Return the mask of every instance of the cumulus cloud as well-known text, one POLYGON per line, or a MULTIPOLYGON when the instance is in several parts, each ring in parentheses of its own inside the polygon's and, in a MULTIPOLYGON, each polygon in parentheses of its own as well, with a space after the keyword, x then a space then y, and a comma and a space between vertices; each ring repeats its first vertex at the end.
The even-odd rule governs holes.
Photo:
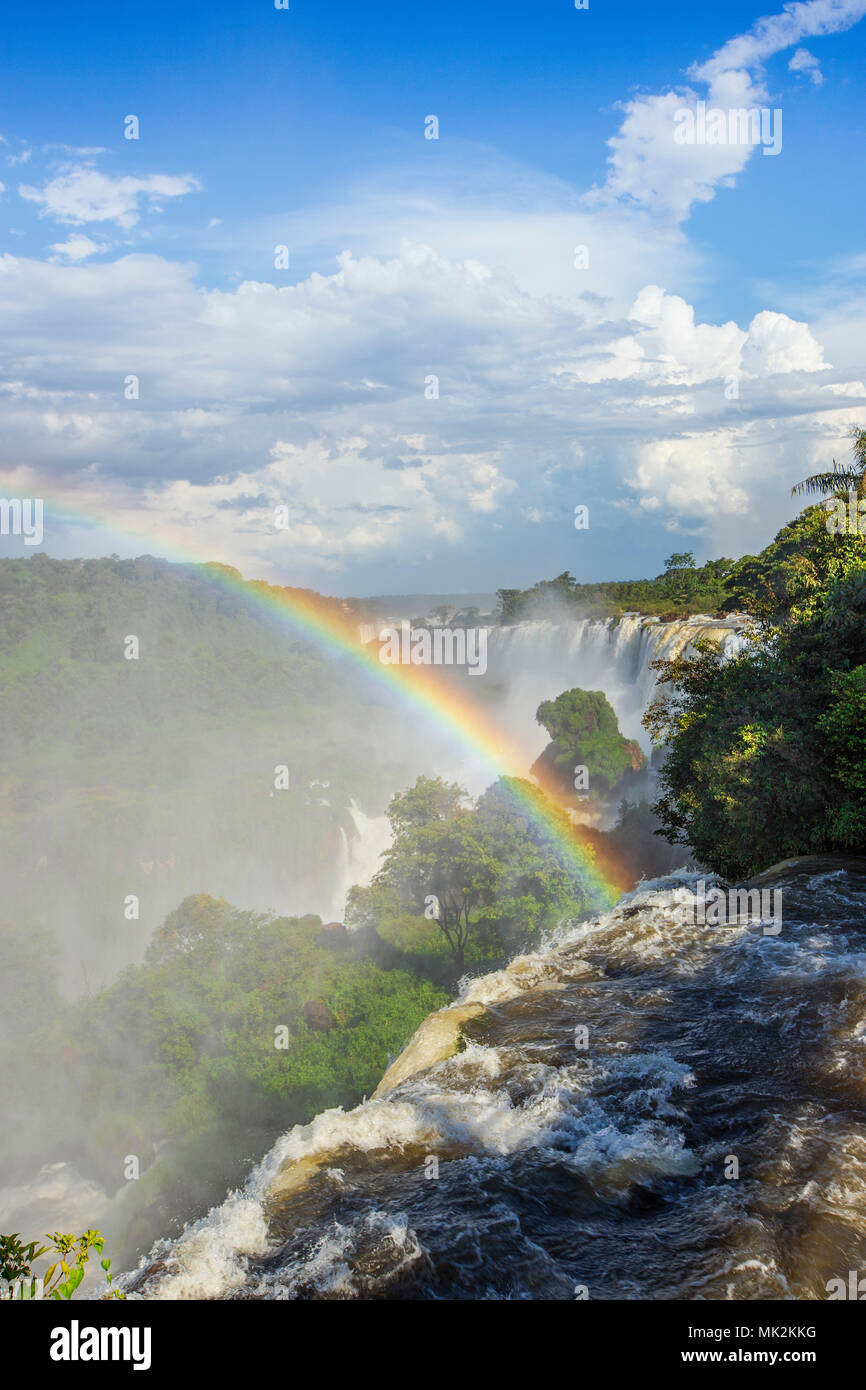
POLYGON ((819 37, 845 31, 860 21, 866 14, 866 0, 795 0, 784 5, 782 13, 759 18, 747 33, 730 38, 708 61, 693 68, 694 76, 712 85, 723 74, 733 71, 759 68, 771 57, 806 38, 819 37))
MULTIPOLYGON (((590 194, 591 203, 621 201, 678 223, 686 219, 694 205, 710 201, 718 189, 731 186, 757 147, 755 142, 678 143, 675 136, 678 111, 695 111, 699 100, 724 111, 750 109, 768 101, 763 71, 766 60, 806 38, 843 32, 866 15, 866 0, 798 0, 785 6, 781 14, 759 18, 749 31, 728 40, 707 61, 691 66, 688 77, 707 89, 699 93, 692 84, 654 94, 641 94, 620 105, 623 115, 619 130, 609 141, 608 175, 604 186, 590 194)), ((788 64, 793 71, 809 71, 815 83, 822 81, 816 58, 801 47, 788 64)))
POLYGON ((747 339, 743 346, 742 363, 744 371, 756 375, 801 372, 815 373, 830 369, 824 360, 823 349, 813 336, 807 324, 793 321, 786 315, 770 311, 761 311, 751 322, 747 339))
POLYGON ((47 216, 58 222, 73 225, 109 221, 126 230, 131 228, 140 220, 142 199, 152 206, 162 199, 178 197, 201 189, 198 180, 189 174, 179 176, 155 174, 142 177, 129 176, 113 177, 86 165, 76 165, 63 170, 40 188, 28 185, 19 185, 19 196, 40 206, 40 216, 47 216))
POLYGON ((74 511, 103 511, 118 528, 146 537, 138 549, 202 551, 252 572, 312 581, 369 564, 409 567, 425 557, 450 565, 470 547, 495 557, 507 536, 538 536, 540 573, 550 560, 546 535, 599 489, 609 499, 632 497, 662 524, 689 524, 695 515, 741 523, 746 499, 766 482, 781 498, 802 463, 803 432, 836 442, 863 408, 863 393, 828 366, 809 325, 765 310, 745 325, 701 323, 688 301, 653 284, 642 288, 624 317, 609 321, 580 303, 535 298, 481 263, 450 261, 424 246, 407 245, 392 259, 341 257, 337 271, 284 287, 250 280, 231 291, 199 288, 192 269, 154 256, 129 255, 112 262, 67 265, 0 258, 0 359, 8 364, 8 381, 0 383, 3 458, 40 476, 41 495, 63 497, 74 511), (766 479, 750 478, 759 442, 770 429, 773 441, 766 479), (274 529, 274 507, 290 507, 290 532, 274 529), (122 389, 129 372, 139 377, 139 398, 129 402, 122 389), (428 399, 424 383, 432 373, 439 377, 439 399, 428 399), (733 400, 725 389, 732 376, 739 384, 733 400))
POLYGON ((53 243, 49 249, 57 255, 75 263, 94 254, 110 250, 110 243, 98 243, 85 235, 76 233, 71 235, 65 242, 53 243))
POLYGON ((791 58, 788 65, 789 71, 801 73, 809 75, 813 84, 819 86, 823 84, 823 77, 818 59, 805 48, 798 48, 791 58))

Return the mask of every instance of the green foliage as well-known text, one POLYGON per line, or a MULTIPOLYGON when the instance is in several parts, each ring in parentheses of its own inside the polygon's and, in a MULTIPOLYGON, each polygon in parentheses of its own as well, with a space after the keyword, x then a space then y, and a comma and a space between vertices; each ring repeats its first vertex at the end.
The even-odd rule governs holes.
POLYGON ((668 557, 666 572, 656 578, 581 584, 567 571, 550 581, 540 581, 527 590, 501 589, 497 591, 499 622, 506 624, 571 611, 577 616, 603 618, 620 616, 624 613, 637 611, 649 615, 666 615, 674 606, 681 615, 692 613, 713 613, 720 609, 731 610, 734 606, 723 582, 734 562, 723 557, 695 568, 692 552, 685 552, 668 557))
POLYGON ((578 764, 587 767, 591 790, 610 792, 627 773, 645 767, 646 759, 636 744, 626 739, 620 732, 616 714, 603 692, 575 688, 541 704, 536 713, 537 722, 546 728, 552 740, 533 767, 533 772, 562 795, 572 797, 574 788, 574 769, 578 764))
POLYGON ((143 965, 127 969, 117 983, 87 1003, 87 1033, 79 1040, 85 1104, 92 1099, 103 1120, 98 1142, 122 1153, 131 1129, 144 1133, 186 1137, 228 1123, 265 1125, 306 1121, 325 1107, 355 1104, 376 1086, 391 1054, 399 1049, 427 1014, 446 1001, 429 983, 397 970, 387 970, 332 943, 317 917, 275 918, 237 911, 220 900, 200 895, 185 900, 156 934, 143 965), (288 1028, 288 1048, 275 1046, 277 1028, 288 1028))
MULTIPOLYGON (((57 945, 63 983, 69 993, 107 981, 140 952, 155 923, 188 894, 213 881, 215 864, 227 892, 239 898, 254 866, 264 901, 323 901, 351 797, 361 785, 371 800, 383 800, 410 775, 403 740, 393 737, 395 713, 369 684, 346 681, 344 668, 258 602, 299 592, 246 583, 230 570, 231 588, 216 578, 221 567, 173 564, 147 556, 132 560, 54 560, 39 552, 28 559, 0 559, 0 733, 5 751, 0 770, 0 872, 3 917, 47 930, 63 922, 57 945), (117 924, 118 904, 141 886, 146 907, 139 926, 117 924), (269 797, 276 761, 291 766, 291 788, 269 797), (141 660, 124 660, 124 635, 135 633, 141 642, 141 660)), ((344 619, 343 605, 302 591, 305 598, 344 619)), ((0 1014, 6 1002, 0 979, 0 1014)))
POLYGON ((681 605, 688 605, 692 595, 699 585, 699 579, 692 552, 674 552, 665 562, 665 574, 662 582, 666 593, 674 604, 681 605))
MULTIPOLYGON (((558 814, 538 789, 518 779, 500 778, 472 807, 460 786, 421 776, 412 788, 394 798, 388 811, 394 833, 392 845, 369 889, 354 893, 350 910, 358 922, 393 920, 401 913, 424 914, 431 927, 423 932, 422 941, 434 929, 445 939, 456 973, 462 973, 471 947, 481 961, 500 960, 518 945, 531 941, 544 927, 584 909, 592 901, 584 876, 555 835, 526 806, 534 801, 548 820, 558 814)), ((414 942, 404 933, 389 932, 389 940, 419 946, 417 928, 414 942)), ((562 835, 568 837, 568 821, 562 816, 562 835)))
MULTIPOLYGON (((567 816, 552 803, 540 789, 524 779, 502 777, 485 791, 475 804, 476 831, 499 866, 495 897, 481 915, 485 923, 484 934, 492 952, 501 956, 532 943, 564 919, 596 905, 585 868, 565 846, 573 842, 573 831, 567 816), (528 805, 534 806, 536 814, 530 815, 528 805)), ((591 852, 583 848, 582 854, 591 858, 591 852)))
MULTIPOLYGON (((30 1301, 35 1299, 70 1300, 85 1277, 85 1269, 92 1249, 102 1256, 104 1251, 104 1239, 97 1230, 88 1230, 79 1236, 57 1232, 44 1238, 50 1243, 44 1247, 33 1240, 25 1245, 17 1233, 0 1236, 0 1300, 30 1301), (33 1269, 34 1262, 50 1252, 58 1256, 40 1278, 33 1269)), ((113 1277, 110 1272, 111 1260, 104 1256, 99 1263, 105 1275, 107 1291, 104 1297, 110 1299, 124 1299, 125 1294, 111 1288, 113 1277)))
POLYGON ((846 793, 836 805, 827 808, 827 829, 838 845, 862 849, 866 844, 866 728, 866 665, 861 664, 849 671, 835 673, 829 681, 831 703, 817 723, 826 740, 826 755, 832 777, 846 793))
POLYGON ((855 533, 835 535, 828 533, 826 510, 820 506, 811 506, 780 530, 773 542, 757 556, 745 556, 733 566, 724 582, 730 605, 748 612, 769 627, 791 620, 808 618, 815 610, 831 581, 842 578, 851 566, 864 554, 863 539, 855 533))
POLYGON ((466 793, 455 784, 421 776, 409 790, 394 797, 387 810, 394 838, 373 884, 391 891, 399 900, 427 913, 447 940, 457 970, 464 967, 466 946, 472 931, 473 910, 490 899, 494 889, 498 869, 473 831, 473 818, 466 806, 466 793))
MULTIPOLYGON (((278 918, 238 911, 219 899, 200 894, 185 900, 156 932, 143 964, 128 967, 112 985, 44 1020, 37 1009, 5 1051, 2 1104, 5 1113, 28 1114, 27 1138, 35 1164, 63 1132, 65 1152, 81 1171, 113 1189, 122 1181, 125 1155, 136 1153, 143 1167, 142 1181, 128 1184, 129 1224, 137 1230, 140 1210, 161 1205, 163 1225, 167 1214, 163 1192, 183 1182, 189 1201, 213 1201, 225 1184, 225 1167, 210 1171, 207 1149, 257 1158, 282 1130, 332 1106, 353 1106, 374 1089, 387 1065, 427 1015, 447 1002, 448 995, 435 983, 418 976, 401 953, 368 931, 353 934, 324 928, 318 917, 278 918)), ((4 1170, 23 1161, 21 1137, 9 1131, 2 1135, 4 1170)), ((156 1232, 141 1228, 144 1243, 156 1232)))
POLYGON ((856 535, 828 535, 822 507, 811 507, 782 530, 762 554, 740 562, 729 581, 736 594, 758 613, 762 621, 747 649, 728 661, 705 643, 697 659, 657 663, 660 679, 672 686, 649 710, 644 721, 655 741, 670 745, 661 775, 663 794, 656 808, 669 838, 691 844, 702 863, 732 879, 750 875, 784 858, 800 854, 866 852, 866 764, 863 754, 866 714, 866 543, 856 535))

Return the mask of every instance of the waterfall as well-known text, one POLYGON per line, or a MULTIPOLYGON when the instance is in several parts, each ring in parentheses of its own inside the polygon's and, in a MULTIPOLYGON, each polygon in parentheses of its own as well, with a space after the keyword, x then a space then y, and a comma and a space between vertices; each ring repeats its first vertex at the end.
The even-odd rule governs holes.
POLYGON ((356 836, 350 840, 349 866, 352 876, 352 883, 366 885, 381 866, 381 854, 390 846, 391 836, 390 823, 386 815, 369 816, 352 800, 349 809, 356 831, 356 836))
POLYGON ((340 849, 334 871, 334 889, 329 910, 336 919, 342 920, 347 892, 354 885, 367 885, 380 866, 382 853, 390 843, 390 823, 385 815, 371 816, 364 812, 354 801, 349 801, 348 814, 351 823, 348 835, 345 829, 340 828, 340 849))
POLYGON ((784 933, 769 938, 748 912, 720 928, 692 923, 698 875, 684 872, 640 885, 611 911, 564 925, 547 943, 498 971, 468 980, 459 1001, 429 1017, 372 1097, 349 1111, 334 1107, 284 1133, 243 1185, 176 1238, 159 1241, 122 1286, 148 1299, 558 1299, 573 1303, 578 1285, 594 1299, 823 1300, 831 1278, 861 1269, 866 1228, 866 1128, 862 1107, 863 1024, 866 1001, 866 875, 858 864, 801 858, 782 865, 764 881, 785 894, 784 933), (731 1153, 739 1159, 739 1181, 729 1181, 731 1153), (588 1031, 589 1046, 576 1039, 577 1022, 588 1031))
POLYGON ((628 613, 618 620, 574 619, 529 621, 488 630, 488 675, 492 683, 500 685, 505 693, 505 716, 514 731, 533 731, 533 757, 542 751, 548 734, 534 724, 538 704, 574 687, 604 692, 614 709, 625 737, 637 740, 648 753, 650 744, 640 721, 658 686, 652 662, 679 656, 704 637, 718 644, 727 656, 743 647, 749 619, 737 614, 719 620, 700 614, 668 623, 636 613, 628 613))

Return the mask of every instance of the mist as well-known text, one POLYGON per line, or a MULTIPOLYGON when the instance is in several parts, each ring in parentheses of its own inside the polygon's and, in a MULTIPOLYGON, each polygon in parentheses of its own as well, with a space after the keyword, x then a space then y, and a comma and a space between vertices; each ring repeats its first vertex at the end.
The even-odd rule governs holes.
MULTIPOLYGON (((203 1109, 190 1117, 188 1128, 209 1124, 207 1143, 181 1142, 112 1116, 153 1113, 152 1076, 165 1059, 142 1054, 142 1031, 134 1025, 134 975, 180 904, 202 901, 205 913, 245 914, 243 930, 259 931, 267 920, 340 923, 350 887, 369 883, 391 838, 385 810, 392 796, 424 773, 458 781, 475 798, 494 780, 489 763, 360 672, 350 658, 324 651, 272 615, 239 587, 229 590, 205 569, 152 559, 61 562, 41 557, 0 565, 4 597, 2 733, 7 814, 0 858, 5 886, 2 939, 6 968, 0 983, 7 1054, 0 1217, 9 1229, 96 1224, 128 1254, 206 1205, 262 1153, 289 1119, 284 1106, 269 1123, 232 1100, 231 1121, 203 1109), (136 1159, 136 1182, 123 1181, 130 1155, 136 1159), (67 1039, 84 1029, 84 1044, 67 1039)), ((509 732, 529 768, 548 740, 535 718, 539 704, 574 686, 605 692, 627 737, 647 743, 639 722, 656 682, 650 664, 713 625, 725 642, 737 640, 732 626, 691 620, 666 625, 627 616, 616 625, 548 607, 543 616, 503 627, 485 613, 490 666, 480 681, 454 669, 441 672, 509 732)), ((198 983, 180 973, 161 979, 161 1000, 179 1019, 199 1017, 198 983)), ((328 959, 311 956, 304 980, 315 995, 328 959)), ((198 1044, 220 1050, 214 1024, 198 1044)))

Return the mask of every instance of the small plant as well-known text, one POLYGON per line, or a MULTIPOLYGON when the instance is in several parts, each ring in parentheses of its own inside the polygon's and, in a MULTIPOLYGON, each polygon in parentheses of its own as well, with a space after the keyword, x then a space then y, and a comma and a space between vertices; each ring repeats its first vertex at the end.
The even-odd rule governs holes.
MULTIPOLYGON (((104 1239, 97 1230, 87 1230, 80 1236, 55 1232, 44 1237, 50 1244, 42 1246, 35 1241, 24 1244, 17 1233, 0 1236, 0 1301, 44 1299, 70 1300, 84 1278, 86 1265, 93 1249, 102 1257, 104 1249, 104 1239), (40 1278, 31 1269, 37 1259, 51 1252, 59 1257, 40 1278)), ((110 1272, 111 1260, 104 1256, 100 1261, 107 1283, 106 1299, 123 1299, 126 1295, 111 1287, 114 1278, 110 1272)))

